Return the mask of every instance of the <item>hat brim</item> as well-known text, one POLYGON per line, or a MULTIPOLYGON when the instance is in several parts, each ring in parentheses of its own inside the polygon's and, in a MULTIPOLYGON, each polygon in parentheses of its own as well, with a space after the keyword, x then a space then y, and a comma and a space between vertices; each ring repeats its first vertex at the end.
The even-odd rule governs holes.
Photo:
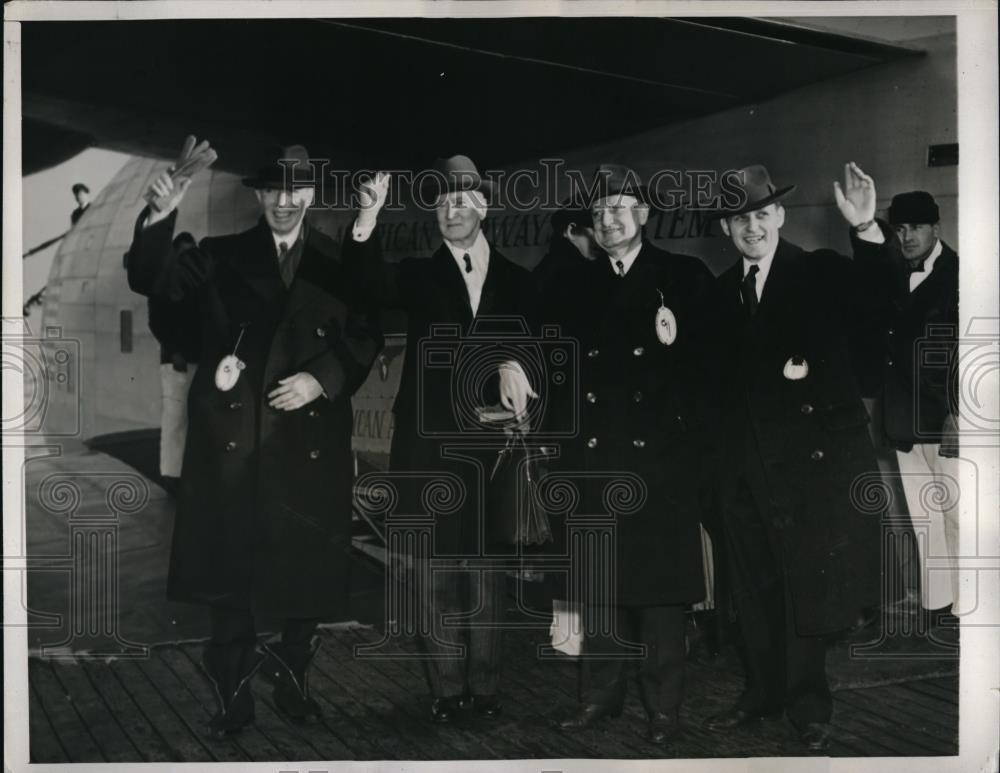
POLYGON ((458 184, 452 180, 442 185, 440 179, 424 181, 419 188, 421 200, 428 203, 434 203, 427 197, 433 197, 434 202, 441 196, 453 193, 474 192, 482 194, 488 205, 492 204, 496 193, 496 185, 490 180, 481 180, 475 184, 458 184))
POLYGON ((776 189, 774 193, 762 199, 753 201, 748 201, 744 206, 737 209, 727 210, 715 210, 709 216, 716 219, 723 219, 755 211, 763 208, 781 199, 796 189, 797 186, 793 184, 779 189, 776 189))

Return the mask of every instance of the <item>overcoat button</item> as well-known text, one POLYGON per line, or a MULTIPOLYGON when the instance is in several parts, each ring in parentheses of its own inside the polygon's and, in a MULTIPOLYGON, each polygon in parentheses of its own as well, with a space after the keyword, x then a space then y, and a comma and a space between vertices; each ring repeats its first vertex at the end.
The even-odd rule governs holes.
POLYGON ((886 363, 887 365, 891 366, 895 363, 894 362, 891 358, 887 358, 886 363))
POLYGON ((592 449, 596 447, 598 443, 598 441, 596 437, 591 437, 587 442, 587 446, 592 449))
POLYGON ((321 327, 317 327, 315 332, 317 336, 322 338, 326 336, 326 332, 325 328, 321 327))
POLYGON ((644 448, 646 444, 644 440, 640 439, 634 439, 633 442, 633 446, 638 449, 644 448))
POLYGON ((234 401, 229 404, 229 408, 232 410, 239 410, 243 407, 242 403, 238 401, 234 401))
POLYGON ((311 409, 308 415, 313 418, 315 418, 319 416, 319 412, 315 409, 311 409))
POLYGON ((309 452, 309 457, 314 460, 319 458, 320 454, 319 450, 314 449, 309 452))
POLYGON ((890 328, 888 330, 888 335, 894 335, 894 329, 890 328))
POLYGON ((633 351, 633 355, 637 357, 642 356, 644 353, 644 347, 640 346, 637 346, 633 351))
POLYGON ((814 407, 808 403, 806 403, 801 406, 801 413, 808 415, 814 411, 814 407))
POLYGON ((811 459, 814 461, 821 461, 824 457, 824 452, 818 449, 811 452, 811 459))
POLYGON ((595 348, 588 351, 587 354, 588 358, 594 358, 598 356, 599 354, 599 350, 595 348))
POLYGON ((595 393, 591 392, 586 392, 586 400, 590 403, 596 403, 597 398, 595 393))
POLYGON ((234 451, 237 447, 237 443, 233 441, 228 441, 225 446, 225 450, 228 452, 234 451))
POLYGON ((643 398, 643 394, 641 391, 637 391, 633 393, 633 398, 636 403, 641 402, 643 398))

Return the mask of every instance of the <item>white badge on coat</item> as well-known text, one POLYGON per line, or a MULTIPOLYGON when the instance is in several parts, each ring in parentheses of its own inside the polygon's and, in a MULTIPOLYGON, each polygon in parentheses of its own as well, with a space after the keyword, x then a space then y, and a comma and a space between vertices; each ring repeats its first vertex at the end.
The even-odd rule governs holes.
POLYGON ((247 365, 235 355, 244 334, 246 327, 249 323, 242 323, 240 333, 232 353, 223 357, 216 369, 215 376, 215 385, 222 392, 230 391, 237 383, 241 372, 247 365))
POLYGON ((783 370, 784 377, 789 380, 799 380, 803 379, 808 375, 809 369, 807 361, 803 357, 793 356, 788 359, 785 364, 783 370))
POLYGON ((662 291, 658 290, 661 300, 661 304, 656 313, 655 320, 655 328, 657 337, 662 344, 669 345, 675 341, 677 336, 677 322, 674 313, 664 305, 664 297, 662 291))

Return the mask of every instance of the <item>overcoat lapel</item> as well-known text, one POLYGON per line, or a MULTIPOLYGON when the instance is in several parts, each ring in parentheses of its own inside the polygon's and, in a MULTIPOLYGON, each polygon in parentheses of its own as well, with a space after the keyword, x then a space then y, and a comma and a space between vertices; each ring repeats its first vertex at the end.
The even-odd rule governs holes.
POLYGON ((445 295, 449 302, 458 313, 457 315, 466 326, 470 324, 473 316, 471 306, 469 302, 468 291, 458 266, 447 246, 443 243, 432 257, 435 269, 439 282, 445 289, 445 295))
POLYGON ((233 264, 233 268, 254 291, 268 304, 278 301, 286 292, 277 264, 277 255, 273 238, 265 220, 261 218, 256 227, 247 232, 247 248, 233 264))
POLYGON ((320 288, 331 287, 330 277, 335 268, 333 256, 319 249, 314 241, 307 237, 303 245, 303 251, 295 278, 288 290, 284 312, 284 317, 289 318, 314 302, 329 298, 328 292, 320 288))

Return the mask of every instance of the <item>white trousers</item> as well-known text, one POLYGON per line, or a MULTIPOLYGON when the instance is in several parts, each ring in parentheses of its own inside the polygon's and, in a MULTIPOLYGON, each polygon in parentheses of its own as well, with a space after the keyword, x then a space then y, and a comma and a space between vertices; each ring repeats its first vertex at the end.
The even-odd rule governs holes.
POLYGON ((939 444, 914 444, 910 452, 896 451, 903 489, 911 521, 917 540, 920 570, 921 602, 924 609, 937 609, 952 604, 957 606, 959 595, 958 558, 960 554, 959 505, 959 459, 938 456, 939 444))
POLYGON ((160 475, 167 477, 180 478, 187 430, 187 397, 196 366, 189 363, 186 371, 182 372, 174 369, 171 363, 160 364, 162 402, 161 411, 160 464, 160 475))

